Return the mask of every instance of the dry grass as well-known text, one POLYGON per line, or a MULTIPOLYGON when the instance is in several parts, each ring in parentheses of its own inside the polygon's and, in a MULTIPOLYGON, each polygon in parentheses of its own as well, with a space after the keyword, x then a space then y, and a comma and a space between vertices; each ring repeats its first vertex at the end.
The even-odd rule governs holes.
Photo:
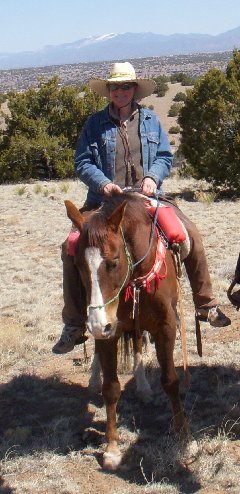
MULTIPOLYGON (((205 493, 239 493, 239 476, 240 418, 239 395, 239 314, 227 303, 226 290, 233 275, 239 249, 239 236, 237 218, 239 214, 239 201, 212 202, 204 200, 208 191, 205 183, 180 179, 175 175, 166 181, 165 190, 176 197, 181 208, 197 223, 202 234, 210 265, 214 289, 220 304, 233 321, 231 328, 216 332, 203 325, 203 359, 197 356, 194 329, 194 313, 188 281, 184 277, 182 284, 188 340, 188 350, 191 379, 189 391, 181 389, 182 397, 191 428, 192 438, 189 444, 181 447, 171 429, 171 415, 167 400, 159 386, 159 370, 155 360, 147 364, 148 377, 154 391, 153 405, 139 405, 134 394, 134 384, 130 375, 120 375, 123 390, 118 410, 124 460, 120 471, 110 475, 101 470, 101 453, 103 448, 105 412, 101 396, 89 396, 87 386, 90 362, 84 363, 83 352, 79 348, 70 354, 57 357, 51 353, 52 344, 61 331, 62 281, 60 246, 71 226, 65 212, 64 199, 68 198, 80 206, 85 198, 86 189, 78 181, 25 184, 24 193, 19 195, 17 185, 3 185, 0 190, 2 208, 0 227, 3 240, 0 260, 1 278, 1 322, 0 343, 1 365, 0 408, 0 450, 3 476, 0 480, 0 493, 33 494, 87 494, 93 492, 103 493, 110 488, 114 494, 156 494, 205 493)), ((179 336, 176 343, 175 362, 182 382, 182 361, 179 336)), ((87 351, 91 356, 93 343, 88 339, 87 351)))

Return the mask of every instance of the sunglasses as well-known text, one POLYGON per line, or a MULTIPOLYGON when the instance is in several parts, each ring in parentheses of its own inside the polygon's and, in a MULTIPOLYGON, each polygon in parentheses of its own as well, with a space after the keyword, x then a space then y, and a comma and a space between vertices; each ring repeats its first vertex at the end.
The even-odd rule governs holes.
POLYGON ((119 89, 124 90, 129 90, 137 85, 136 83, 127 83, 119 84, 115 83, 111 83, 107 85, 110 91, 115 91, 119 89))

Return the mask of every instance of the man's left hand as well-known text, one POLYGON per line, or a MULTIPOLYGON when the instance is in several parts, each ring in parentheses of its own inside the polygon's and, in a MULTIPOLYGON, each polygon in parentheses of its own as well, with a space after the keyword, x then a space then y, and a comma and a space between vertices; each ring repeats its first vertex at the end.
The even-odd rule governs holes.
POLYGON ((151 196, 155 194, 157 189, 157 187, 155 181, 149 177, 146 177, 143 181, 141 187, 143 195, 144 194, 148 196, 151 196))

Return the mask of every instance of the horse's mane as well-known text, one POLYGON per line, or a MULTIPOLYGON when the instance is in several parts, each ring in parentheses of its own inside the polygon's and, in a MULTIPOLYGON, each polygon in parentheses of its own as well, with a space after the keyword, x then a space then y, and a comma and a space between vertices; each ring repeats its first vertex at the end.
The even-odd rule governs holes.
POLYGON ((104 245, 108 236, 108 219, 116 208, 121 205, 125 201, 127 201, 127 206, 125 210, 123 221, 123 229, 127 224, 127 230, 130 231, 132 225, 133 231, 136 231, 137 224, 142 223, 149 224, 151 220, 145 206, 143 197, 134 193, 127 192, 129 193, 118 194, 114 194, 103 202, 102 206, 90 217, 88 222, 84 226, 84 231, 87 235, 89 246, 95 246, 104 245))

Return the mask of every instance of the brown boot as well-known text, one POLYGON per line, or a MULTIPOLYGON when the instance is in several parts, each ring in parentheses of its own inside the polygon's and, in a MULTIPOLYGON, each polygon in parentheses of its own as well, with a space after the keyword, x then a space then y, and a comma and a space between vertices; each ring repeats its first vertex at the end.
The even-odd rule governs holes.
POLYGON ((215 306, 215 307, 197 310, 197 317, 199 321, 208 322, 211 326, 216 328, 225 327, 231 324, 231 320, 218 308, 220 307, 215 306))
POLYGON ((67 353, 73 350, 74 346, 77 345, 84 343, 88 338, 84 333, 85 333, 85 328, 79 327, 78 326, 64 325, 59 341, 53 346, 52 351, 53 353, 58 354, 62 354, 67 353))

